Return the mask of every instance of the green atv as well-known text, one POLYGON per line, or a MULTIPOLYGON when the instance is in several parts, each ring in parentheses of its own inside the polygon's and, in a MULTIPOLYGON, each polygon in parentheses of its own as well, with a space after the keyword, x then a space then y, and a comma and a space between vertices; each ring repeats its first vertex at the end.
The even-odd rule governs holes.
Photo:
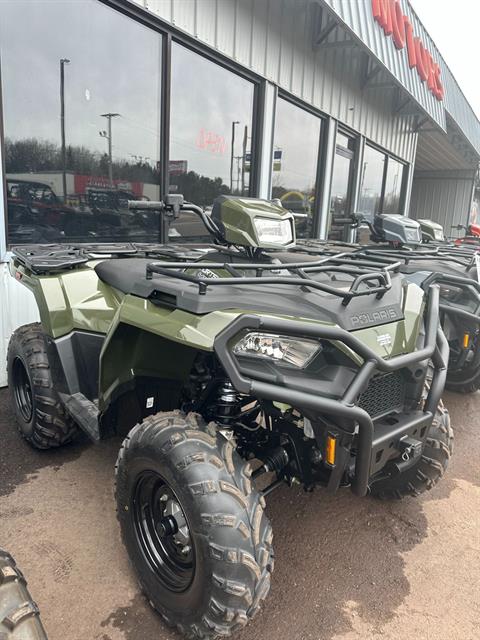
POLYGON ((278 486, 300 484, 309 491, 319 484, 332 493, 348 485, 355 495, 388 498, 416 496, 433 487, 443 475, 452 451, 453 436, 448 415, 440 400, 445 381, 449 347, 439 323, 439 288, 433 285, 426 291, 404 277, 394 263, 374 270, 336 258, 283 265, 275 255, 295 245, 294 216, 273 202, 223 197, 216 201, 211 217, 178 197, 169 197, 164 210, 173 218, 181 208, 200 215, 216 242, 210 247, 135 245, 32 246, 14 248, 11 274, 35 294, 42 323, 21 327, 12 336, 8 352, 9 387, 21 435, 39 449, 67 444, 81 428, 94 442, 114 434, 125 434, 116 466, 116 500, 122 536, 144 592, 166 621, 191 638, 211 638, 241 629, 259 609, 268 592, 273 564, 272 530, 265 512, 265 498, 278 486))
POLYGON ((304 259, 318 260, 320 256, 334 256, 340 253, 344 262, 347 258, 344 253, 349 253, 348 259, 356 263, 363 262, 364 267, 370 266, 373 270, 400 262, 400 271, 407 277, 425 289, 436 283, 440 288, 440 320, 450 347, 450 356, 448 365, 447 388, 455 392, 470 393, 480 389, 480 289, 477 253, 473 247, 442 244, 421 245, 428 228, 431 237, 440 236, 437 224, 426 220, 419 222, 400 215, 389 215, 377 214, 372 224, 358 216, 352 218, 340 219, 342 223, 355 227, 364 222, 370 227, 372 244, 364 245, 306 240, 300 242, 292 251, 295 257, 283 256, 284 260, 299 260, 299 254, 303 254, 304 259))

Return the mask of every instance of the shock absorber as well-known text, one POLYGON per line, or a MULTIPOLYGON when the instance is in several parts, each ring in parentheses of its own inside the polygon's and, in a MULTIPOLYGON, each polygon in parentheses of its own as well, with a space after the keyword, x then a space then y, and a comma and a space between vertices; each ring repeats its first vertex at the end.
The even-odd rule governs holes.
POLYGON ((225 380, 219 388, 217 400, 214 412, 214 420, 221 426, 227 428, 231 427, 238 419, 241 409, 241 404, 240 395, 235 389, 229 380, 225 380))

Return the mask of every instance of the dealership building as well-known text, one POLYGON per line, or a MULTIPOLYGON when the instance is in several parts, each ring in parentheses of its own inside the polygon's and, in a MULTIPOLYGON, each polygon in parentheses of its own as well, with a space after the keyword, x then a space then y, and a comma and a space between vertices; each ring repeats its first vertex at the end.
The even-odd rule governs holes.
MULTIPOLYGON (((377 212, 437 220, 450 235, 451 226, 476 221, 476 181, 480 155, 480 124, 438 49, 407 0, 56 0, 3 0, 0 4, 0 168, 3 188, 0 192, 0 358, 4 363, 7 341, 15 326, 38 319, 32 294, 9 277, 8 267, 9 249, 13 244, 165 240, 158 219, 134 217, 126 208, 127 199, 161 199, 167 192, 182 193, 190 200, 208 208, 216 196, 229 193, 279 199, 296 214, 298 236, 337 239, 344 231, 334 220, 357 211, 370 218, 377 212)), ((170 240, 196 240, 196 227, 180 220, 170 230, 170 240)), ((1 368, 0 386, 7 381, 1 368)))

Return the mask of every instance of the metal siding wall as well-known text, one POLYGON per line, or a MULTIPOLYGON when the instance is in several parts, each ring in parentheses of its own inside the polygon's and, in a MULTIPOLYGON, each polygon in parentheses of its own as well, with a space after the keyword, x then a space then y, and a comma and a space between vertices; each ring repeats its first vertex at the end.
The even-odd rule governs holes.
POLYGON ((8 344, 11 335, 18 326, 39 320, 39 316, 37 306, 33 294, 25 287, 12 278, 9 272, 7 263, 0 264, 0 335, 1 339, 0 346, 0 387, 7 385, 6 369, 5 367, 8 344))
POLYGON ((471 173, 461 172, 419 172, 414 174, 410 208, 410 216, 416 219, 421 218, 432 219, 442 224, 447 235, 452 233, 452 226, 460 223, 466 224, 471 206, 473 183, 473 177, 471 173))
MULTIPOLYGON (((361 91, 362 64, 359 47, 313 48, 313 32, 318 23, 318 3, 307 0, 130 0, 148 9, 160 18, 182 29, 202 42, 235 60, 247 68, 350 127, 406 161, 413 162, 416 134, 412 133, 413 117, 396 117, 392 114, 393 91, 382 89, 361 91)), ((335 2, 328 0, 327 4, 333 4, 343 11, 351 10, 354 24, 368 31, 365 9, 360 10, 361 2, 335 2)), ((346 40, 346 33, 337 29, 328 40, 346 40)), ((368 36, 382 42, 377 33, 373 32, 368 36)))

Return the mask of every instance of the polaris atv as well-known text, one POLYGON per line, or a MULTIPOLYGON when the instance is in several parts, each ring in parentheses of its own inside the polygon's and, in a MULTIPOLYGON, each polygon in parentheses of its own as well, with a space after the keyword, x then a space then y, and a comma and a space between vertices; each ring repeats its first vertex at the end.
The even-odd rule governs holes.
MULTIPOLYGON (((199 248, 148 245, 36 246, 14 248, 11 274, 35 294, 42 323, 22 327, 13 334, 8 351, 8 377, 13 406, 21 434, 36 448, 54 447, 70 442, 80 428, 94 441, 116 434, 126 434, 116 464, 116 501, 123 540, 144 592, 166 621, 191 638, 211 638, 238 630, 258 611, 269 590, 273 561, 272 530, 265 512, 265 498, 278 486, 300 483, 308 492, 319 484, 332 493, 348 485, 355 495, 394 498, 418 495, 433 487, 443 475, 452 451, 452 428, 440 398, 445 383, 448 345, 439 322, 439 289, 434 284, 425 291, 399 273, 398 264, 367 268, 338 257, 285 265, 267 253, 288 249, 296 243, 293 214, 267 201, 221 197, 215 204, 211 217, 190 204, 183 207, 200 215, 216 241, 216 246, 199 248)), ((183 201, 170 197, 166 209, 177 213, 183 201)))
MULTIPOLYGON (((370 227, 372 245, 347 245, 343 243, 334 244, 311 240, 301 242, 293 251, 307 255, 314 261, 321 255, 334 255, 339 252, 351 252, 350 260, 356 261, 367 260, 374 270, 400 261, 400 271, 425 289, 434 283, 440 286, 441 323, 450 346, 450 357, 446 387, 453 391, 464 393, 474 392, 480 388, 480 292, 478 258, 474 249, 445 244, 421 245, 427 226, 401 215, 376 214, 373 224, 357 216, 340 220, 345 224, 355 227, 363 223, 370 227)), ((431 223, 431 233, 439 235, 436 223, 431 223)))

